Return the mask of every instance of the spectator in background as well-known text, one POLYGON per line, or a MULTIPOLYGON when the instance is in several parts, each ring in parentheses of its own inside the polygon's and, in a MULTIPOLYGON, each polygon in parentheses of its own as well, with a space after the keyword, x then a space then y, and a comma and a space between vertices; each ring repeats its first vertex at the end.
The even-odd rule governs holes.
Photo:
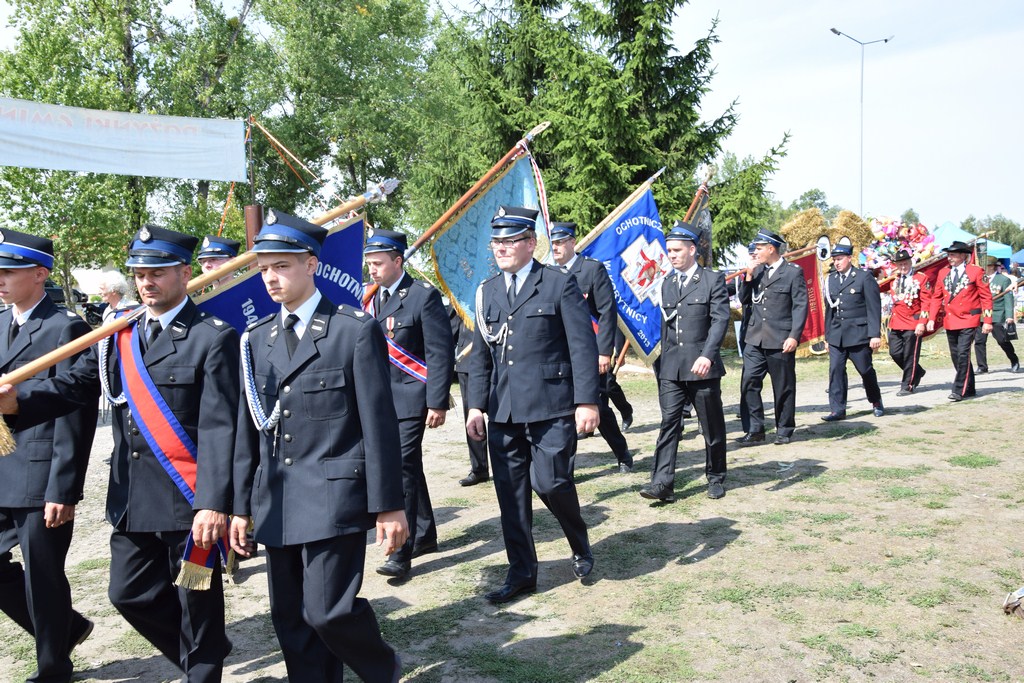
POLYGON ((112 318, 117 310, 137 305, 129 296, 129 285, 124 275, 118 271, 104 271, 99 284, 100 297, 107 305, 102 315, 104 325, 112 318))

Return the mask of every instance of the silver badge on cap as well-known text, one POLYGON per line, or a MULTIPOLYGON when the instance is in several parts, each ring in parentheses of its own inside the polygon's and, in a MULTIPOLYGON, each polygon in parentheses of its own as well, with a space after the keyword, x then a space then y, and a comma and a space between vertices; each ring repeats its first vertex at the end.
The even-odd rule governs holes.
POLYGON ((209 237, 205 237, 202 244, 202 249, 206 249, 210 247, 210 242, 209 237))
POLYGON ((3 234, 1 230, 0 233, 0 244, 1 244, 5 241, 5 237, 3 234))
POLYGON ((375 234, 375 230, 371 228, 367 231, 366 235, 367 239, 368 240, 374 236, 375 234))
POLYGON ((272 209, 267 212, 265 219, 265 223, 268 225, 272 225, 276 223, 278 219, 274 211, 272 209))
POLYGON ((501 206, 496 214, 498 218, 503 217, 507 214, 506 213, 505 207, 501 206))
POLYGON ((152 239, 152 235, 148 227, 143 226, 139 233, 139 239, 144 242, 148 242, 152 239))

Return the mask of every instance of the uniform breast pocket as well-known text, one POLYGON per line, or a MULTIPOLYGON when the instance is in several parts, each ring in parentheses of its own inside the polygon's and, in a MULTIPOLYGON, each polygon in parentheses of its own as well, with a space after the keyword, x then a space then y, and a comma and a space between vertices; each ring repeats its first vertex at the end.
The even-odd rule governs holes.
POLYGON ((308 418, 314 420, 324 420, 340 418, 349 412, 345 373, 343 368, 331 368, 315 371, 311 371, 302 377, 301 385, 305 410, 308 418))
POLYGON ((197 379, 197 368, 188 366, 164 366, 156 368, 150 368, 150 373, 154 383, 170 408, 175 411, 197 410, 197 396, 195 392, 195 386, 197 379))
POLYGON ((486 323, 488 334, 497 334, 497 332, 500 327, 503 317, 500 309, 495 306, 489 306, 484 314, 484 319, 486 323))
POLYGON ((710 311, 710 301, 702 297, 696 297, 686 301, 685 317, 703 317, 709 315, 710 311))
POLYGON ((527 333, 529 337, 546 338, 553 336, 557 331, 558 321, 557 310, 553 302, 529 302, 524 306, 525 316, 528 320, 527 333))

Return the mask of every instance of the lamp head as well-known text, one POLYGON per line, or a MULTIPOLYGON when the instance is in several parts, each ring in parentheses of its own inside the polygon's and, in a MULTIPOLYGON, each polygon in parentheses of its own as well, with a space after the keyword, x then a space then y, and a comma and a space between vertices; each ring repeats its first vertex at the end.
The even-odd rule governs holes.
POLYGON ((830 28, 830 31, 834 34, 838 36, 839 35, 841 35, 841 33, 838 29, 834 28, 830 28))

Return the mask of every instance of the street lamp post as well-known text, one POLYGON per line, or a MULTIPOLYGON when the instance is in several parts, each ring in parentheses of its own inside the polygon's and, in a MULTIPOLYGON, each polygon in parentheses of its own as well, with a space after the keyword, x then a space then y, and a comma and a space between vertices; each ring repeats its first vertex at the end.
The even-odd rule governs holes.
POLYGON ((837 36, 844 36, 860 45, 861 51, 860 105, 860 206, 859 213, 863 219, 863 196, 864 144, 864 50, 865 46, 877 43, 887 43, 893 39, 895 35, 890 35, 889 37, 865 42, 857 39, 835 28, 831 28, 830 31, 837 36))

